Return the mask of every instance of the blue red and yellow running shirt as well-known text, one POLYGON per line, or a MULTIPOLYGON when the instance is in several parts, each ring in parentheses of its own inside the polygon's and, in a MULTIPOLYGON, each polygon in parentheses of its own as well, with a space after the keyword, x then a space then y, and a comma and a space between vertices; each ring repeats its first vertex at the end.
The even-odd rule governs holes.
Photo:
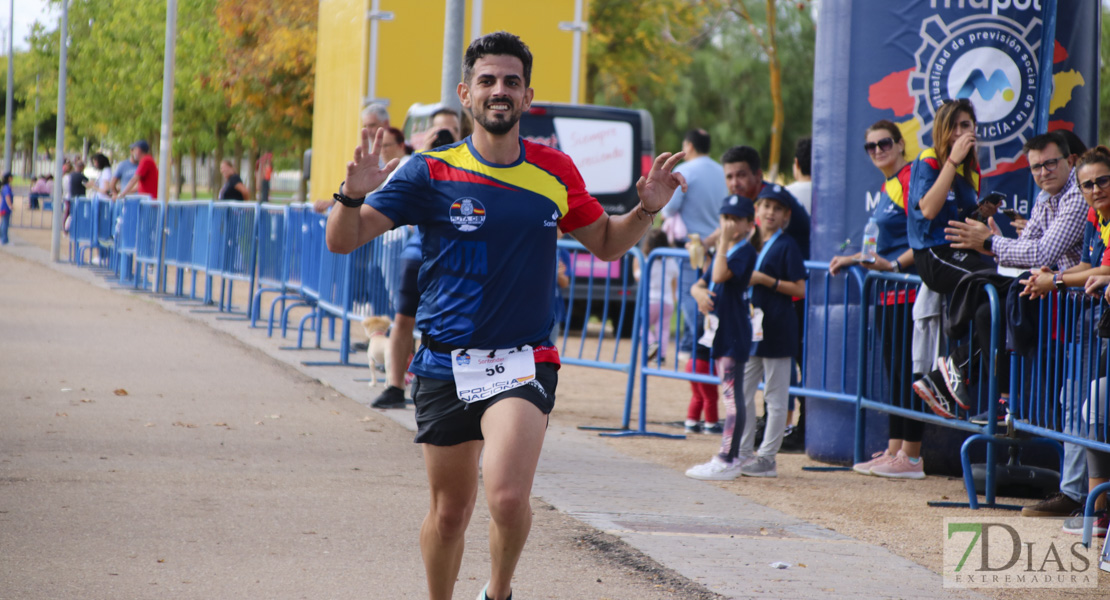
POLYGON ((1084 233, 1083 246, 1081 256, 1081 262, 1087 264, 1091 267, 1110 266, 1110 221, 1101 218, 1095 208, 1089 208, 1084 233))
POLYGON ((956 220, 963 211, 975 208, 978 203, 980 174, 977 169, 972 178, 973 182, 969 182, 964 176, 964 165, 959 166, 945 201, 939 213, 932 220, 925 218, 919 207, 919 203, 936 181, 943 166, 938 160, 934 149, 928 148, 921 153, 911 166, 908 200, 909 219, 908 236, 909 245, 916 251, 950 243, 946 240, 944 229, 950 220, 956 220))
MULTIPOLYGON (((383 188, 369 197, 367 203, 398 225, 421 225, 423 262, 418 277, 420 301, 416 317, 418 329, 438 342, 462 348, 501 349, 542 342, 534 353, 537 362, 559 363, 558 354, 548 340, 553 324, 556 272, 556 227, 567 233, 595 222, 604 212, 597 200, 588 194, 578 170, 568 156, 550 147, 521 140, 520 158, 510 166, 490 163, 481 157, 469 139, 414 156, 383 188)), ((449 354, 434 352, 422 345, 409 368, 416 375, 445 380, 452 379, 449 354)))
MULTIPOLYGON (((876 252, 883 258, 889 261, 894 261, 909 248, 907 232, 908 214, 905 192, 909 189, 911 165, 907 163, 903 168, 884 182, 879 194, 879 199, 872 215, 879 229, 876 252)), ((905 272, 914 272, 911 265, 905 272)))

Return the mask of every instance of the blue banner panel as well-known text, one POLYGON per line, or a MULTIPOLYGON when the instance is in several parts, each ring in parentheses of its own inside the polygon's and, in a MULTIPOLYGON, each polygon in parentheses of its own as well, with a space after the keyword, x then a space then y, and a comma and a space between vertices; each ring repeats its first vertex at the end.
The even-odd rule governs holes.
POLYGON ((932 119, 937 108, 948 99, 969 98, 976 108, 979 159, 983 174, 982 195, 998 190, 1006 195, 1006 205, 1028 216, 1035 190, 1021 146, 1037 132, 1036 113, 1041 96, 1049 100, 1047 130, 1069 129, 1089 145, 1097 144, 1100 2, 1085 0, 1058 0, 1053 31, 1046 31, 1046 10, 1057 4, 1054 0, 921 0, 909 3, 880 0, 823 0, 818 18, 814 92, 813 159, 814 184, 812 254, 816 261, 859 248, 862 230, 877 201, 883 178, 862 149, 867 126, 882 118, 897 123, 905 138, 907 161, 932 144, 932 119), (1053 87, 1051 94, 1041 92, 1041 63, 1051 61, 1053 87))

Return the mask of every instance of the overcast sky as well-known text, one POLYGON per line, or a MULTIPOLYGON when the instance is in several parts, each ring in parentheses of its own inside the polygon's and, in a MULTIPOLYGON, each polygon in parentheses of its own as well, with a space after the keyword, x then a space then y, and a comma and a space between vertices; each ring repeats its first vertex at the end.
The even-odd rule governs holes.
MULTIPOLYGON (((14 32, 13 41, 16 51, 28 49, 27 37, 30 33, 32 23, 36 21, 46 23, 52 20, 56 22, 57 18, 56 11, 51 10, 46 0, 0 0, 0 8, 3 12, 0 16, 3 32, 3 39, 6 39, 12 7, 14 1, 14 32)), ((6 43, 0 53, 7 54, 6 43)))

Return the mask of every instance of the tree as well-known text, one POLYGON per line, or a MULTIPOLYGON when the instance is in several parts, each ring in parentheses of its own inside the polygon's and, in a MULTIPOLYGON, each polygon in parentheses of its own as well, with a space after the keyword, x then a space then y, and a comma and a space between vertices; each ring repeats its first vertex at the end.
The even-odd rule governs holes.
POLYGON ((590 4, 590 34, 588 38, 587 97, 607 103, 634 105, 640 95, 659 95, 675 85, 681 72, 690 64, 692 50, 705 43, 721 17, 724 0, 596 0, 590 4))
MULTIPOLYGON (((311 144, 312 110, 318 1, 314 0, 289 0, 279 3, 261 3, 250 0, 222 0, 216 11, 221 30, 220 47, 224 60, 219 73, 235 111, 231 123, 240 143, 251 149, 251 165, 256 162, 260 149, 282 145, 299 151, 311 144)), ((249 178, 253 194, 256 188, 253 168, 249 178)))
MULTIPOLYGON (((612 93, 606 85, 598 85, 591 102, 646 109, 652 114, 656 129, 656 142, 659 150, 677 150, 686 130, 697 127, 708 130, 713 141, 711 153, 717 156, 730 146, 742 144, 756 147, 763 156, 770 156, 775 110, 766 53, 740 14, 720 5, 716 11, 705 11, 701 24, 691 27, 705 34, 687 41, 687 63, 661 76, 670 78, 666 84, 639 86, 626 95, 612 93)), ((810 134, 812 118, 813 57, 816 33, 811 13, 805 4, 790 3, 775 5, 776 54, 785 77, 780 78, 783 122, 780 128, 781 139, 787 142, 810 134)), ((652 54, 626 58, 631 64, 611 67, 620 72, 633 72, 665 62, 652 54)), ((789 173, 793 155, 771 161, 768 170, 789 173)), ((593 28, 621 30, 629 25, 598 20, 599 14, 592 14, 593 28)), ((764 13, 753 9, 750 14, 756 24, 763 22, 764 13)), ((597 77, 612 81, 618 78, 598 72, 597 77)), ((644 47, 655 48, 670 51, 668 45, 644 47)), ((591 45, 591 61, 598 59, 591 45)), ((617 12, 618 20, 630 17, 617 12)))

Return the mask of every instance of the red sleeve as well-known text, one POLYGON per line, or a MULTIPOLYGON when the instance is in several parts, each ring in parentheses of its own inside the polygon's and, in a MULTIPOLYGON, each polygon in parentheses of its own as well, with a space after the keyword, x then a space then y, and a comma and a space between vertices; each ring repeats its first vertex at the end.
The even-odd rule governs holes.
POLYGON ((526 141, 525 145, 528 161, 559 179, 567 191, 567 211, 559 220, 559 227, 565 234, 594 222, 604 214, 604 210, 596 199, 589 194, 585 187, 584 181, 570 157, 564 153, 547 146, 526 141))
POLYGON ((589 225, 596 221, 605 212, 599 202, 587 192, 580 175, 572 163, 575 186, 568 182, 568 212, 559 221, 559 227, 564 233, 568 233, 581 227, 589 225))

